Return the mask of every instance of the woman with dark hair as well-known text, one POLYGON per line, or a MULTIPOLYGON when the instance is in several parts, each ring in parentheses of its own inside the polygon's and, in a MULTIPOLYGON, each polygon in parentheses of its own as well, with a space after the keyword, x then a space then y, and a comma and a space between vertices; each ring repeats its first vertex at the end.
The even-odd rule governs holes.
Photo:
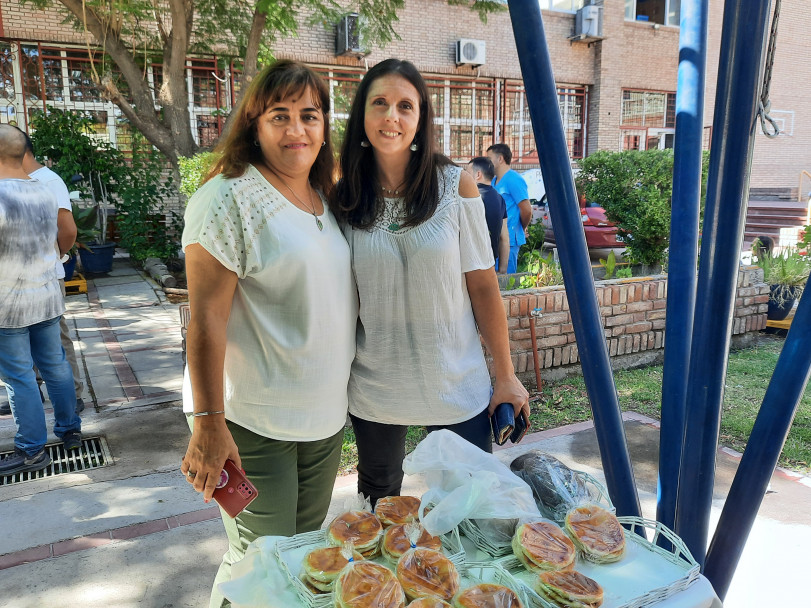
POLYGON ((402 464, 408 425, 450 429, 487 452, 491 450, 489 415, 499 403, 511 402, 516 412, 529 413, 528 393, 516 377, 510 355, 506 317, 497 282, 482 201, 473 178, 434 149, 433 112, 426 83, 410 62, 390 59, 372 67, 361 82, 352 106, 341 157, 342 178, 335 191, 335 207, 350 245, 360 304, 356 354, 349 383, 349 410, 357 441, 359 490, 374 501, 383 496, 399 494, 403 477, 402 464), (495 384, 492 388, 477 327, 493 359, 495 384))
POLYGON ((184 410, 192 423, 192 437, 180 468, 187 479, 209 502, 227 458, 235 462, 258 489, 258 497, 234 519, 222 514, 229 542, 212 591, 211 606, 227 605, 216 584, 230 579, 231 564, 241 559, 248 544, 261 535, 289 535, 318 529, 326 516, 339 461, 347 409, 347 384, 355 346, 357 297, 346 240, 324 200, 331 194, 334 163, 329 136, 329 93, 324 81, 310 69, 296 62, 280 61, 255 77, 238 109, 231 129, 215 151, 221 154, 207 181, 188 202, 183 236, 191 311, 187 335, 188 363, 184 386, 184 410))

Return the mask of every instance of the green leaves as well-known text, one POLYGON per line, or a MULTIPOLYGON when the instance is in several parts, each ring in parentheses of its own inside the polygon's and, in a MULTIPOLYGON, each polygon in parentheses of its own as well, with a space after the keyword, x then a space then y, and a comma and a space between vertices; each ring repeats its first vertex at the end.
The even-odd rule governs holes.
MULTIPOLYGON (((649 150, 648 151, 598 152, 583 159, 579 162, 581 170, 577 177, 578 184, 589 201, 597 202, 605 209, 608 219, 617 225, 619 235, 627 244, 627 256, 634 262, 653 266, 664 263, 669 242, 671 203, 673 184, 673 150, 649 150)), ((702 184, 706 183, 708 157, 705 153, 702 184)), ((701 203, 702 210, 705 194, 705 186, 702 186, 701 203)))

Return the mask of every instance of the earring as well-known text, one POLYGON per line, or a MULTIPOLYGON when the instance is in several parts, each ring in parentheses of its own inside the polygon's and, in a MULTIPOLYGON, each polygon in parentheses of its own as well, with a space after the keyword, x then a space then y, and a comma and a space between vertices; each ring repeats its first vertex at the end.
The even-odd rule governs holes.
POLYGON ((322 147, 326 146, 326 141, 322 141, 321 147, 322 147))
POLYGON ((260 145, 258 141, 254 139, 253 144, 256 147, 260 147, 260 145))
POLYGON ((368 141, 364 140, 362 140, 360 146, 366 148, 370 147, 370 143, 368 141))
POLYGON ((418 149, 418 145, 415 140, 410 146, 409 149, 413 152, 417 151, 418 149))

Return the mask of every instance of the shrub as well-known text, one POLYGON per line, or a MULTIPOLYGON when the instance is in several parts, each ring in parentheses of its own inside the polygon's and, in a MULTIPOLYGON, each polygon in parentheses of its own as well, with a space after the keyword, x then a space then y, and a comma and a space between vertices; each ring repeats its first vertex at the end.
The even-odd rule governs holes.
MULTIPOLYGON (((601 151, 582 159, 579 164, 581 170, 577 177, 578 185, 585 194, 588 200, 597 202, 605 209, 608 219, 617 225, 619 235, 626 243, 628 256, 634 264, 656 265, 664 263, 669 242, 671 205, 673 185, 673 150, 649 150, 616 152, 601 151)), ((706 180, 709 156, 706 152, 703 157, 701 204, 702 212, 706 191, 706 180)))
POLYGON ((190 157, 179 157, 180 186, 179 190, 187 199, 192 196, 203 183, 208 173, 216 160, 216 155, 211 152, 202 152, 190 157))

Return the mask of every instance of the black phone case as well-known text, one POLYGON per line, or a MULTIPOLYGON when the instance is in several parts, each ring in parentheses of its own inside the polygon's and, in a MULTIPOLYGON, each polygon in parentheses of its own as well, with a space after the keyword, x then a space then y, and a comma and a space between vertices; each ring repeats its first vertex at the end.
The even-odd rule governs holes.
POLYGON ((513 443, 519 443, 523 438, 525 436, 529 426, 526 413, 522 411, 516 420, 514 429, 510 437, 510 441, 513 443))
POLYGON ((507 440, 514 432, 515 426, 514 409, 512 403, 502 403, 496 408, 491 417, 491 423, 495 443, 500 446, 504 444, 507 440))

